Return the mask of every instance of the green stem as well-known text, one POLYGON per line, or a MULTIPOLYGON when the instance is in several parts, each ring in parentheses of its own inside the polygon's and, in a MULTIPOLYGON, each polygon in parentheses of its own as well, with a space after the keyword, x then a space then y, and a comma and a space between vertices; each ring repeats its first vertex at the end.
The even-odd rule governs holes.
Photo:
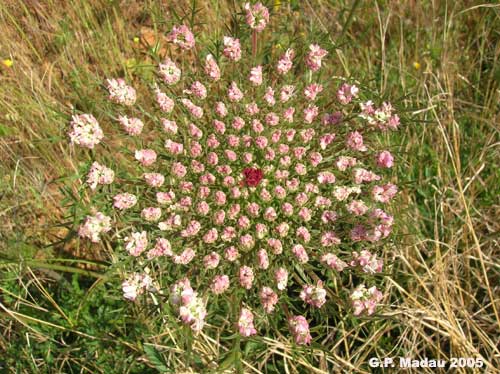
POLYGON ((257 53, 257 32, 258 31, 254 30, 252 32, 252 54, 254 61, 255 61, 257 53))
MULTIPOLYGON (((35 268, 39 268, 52 270, 66 272, 79 274, 96 278, 106 279, 107 277, 106 275, 92 271, 62 265, 52 264, 36 261, 29 260, 27 261, 21 261, 24 265, 35 268)), ((5 260, 5 264, 14 264, 19 263, 16 261, 5 260)))
MULTIPOLYGON (((238 331, 236 331, 236 336, 233 349, 234 353, 234 363, 237 374, 244 374, 242 365, 241 360, 241 347, 240 345, 241 341, 241 337, 238 331)), ((238 321, 239 317, 239 313, 241 300, 237 293, 232 295, 232 302, 234 321, 238 321)))
POLYGON ((361 1, 359 0, 355 0, 350 10, 346 21, 342 29, 341 36, 343 36, 352 21, 356 8, 357 8, 361 1))

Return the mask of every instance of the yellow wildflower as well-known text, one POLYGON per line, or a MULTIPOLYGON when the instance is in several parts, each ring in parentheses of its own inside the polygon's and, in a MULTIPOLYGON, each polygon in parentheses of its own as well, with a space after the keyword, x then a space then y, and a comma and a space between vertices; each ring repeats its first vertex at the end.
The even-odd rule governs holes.
POLYGON ((9 58, 5 59, 2 62, 3 65, 8 68, 12 67, 13 64, 13 60, 9 58))
POLYGON ((135 58, 131 58, 126 60, 125 59, 125 64, 128 69, 130 69, 134 68, 137 64, 137 62, 135 58))

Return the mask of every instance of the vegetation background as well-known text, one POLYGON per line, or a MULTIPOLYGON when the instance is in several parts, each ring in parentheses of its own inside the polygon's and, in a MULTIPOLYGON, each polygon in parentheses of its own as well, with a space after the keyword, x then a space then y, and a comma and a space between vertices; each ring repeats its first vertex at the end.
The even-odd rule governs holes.
MULTIPOLYGON (((500 203, 499 133, 500 129, 500 6, 496 2, 420 0, 337 1, 315 0, 267 1, 275 17, 290 17, 289 33, 304 38, 321 34, 328 43, 338 75, 370 78, 382 96, 398 102, 406 120, 396 136, 400 198, 397 248, 394 254, 392 272, 386 276, 388 302, 374 319, 352 319, 349 315, 332 321, 319 340, 323 349, 296 350, 284 339, 265 338, 248 342, 237 358, 223 340, 203 336, 195 342, 188 361, 184 359, 186 343, 162 344, 166 336, 182 336, 182 332, 152 324, 139 310, 134 314, 120 296, 119 283, 109 277, 115 270, 94 247, 81 247, 67 235, 68 219, 64 206, 81 164, 70 154, 65 135, 70 108, 91 108, 94 102, 105 99, 98 86, 104 77, 135 74, 152 56, 165 54, 164 27, 192 6, 191 1, 73 0, 3 0, 0 5, 0 373, 82 373, 231 372, 236 360, 247 373, 280 373, 383 372, 368 368, 369 357, 399 357, 425 358, 482 357, 489 373, 500 372, 500 263, 499 259, 500 203)), ((230 19, 235 0, 197 0, 197 38, 204 40, 204 30, 230 19)), ((441 372, 434 369, 414 369, 419 373, 441 372)), ((455 373, 475 372, 464 368, 455 373)))

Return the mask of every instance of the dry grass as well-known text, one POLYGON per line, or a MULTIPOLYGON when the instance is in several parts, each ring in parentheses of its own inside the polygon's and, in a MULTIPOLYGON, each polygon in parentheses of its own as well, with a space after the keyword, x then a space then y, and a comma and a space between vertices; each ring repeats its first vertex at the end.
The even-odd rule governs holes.
MULTIPOLYGON (((376 323, 363 322, 355 328, 346 329, 343 323, 329 327, 324 340, 324 350, 296 353, 286 343, 269 339, 265 341, 267 348, 252 362, 243 362, 246 372, 265 373, 263 362, 280 359, 286 373, 325 373, 342 369, 348 372, 371 372, 367 365, 369 357, 400 356, 419 358, 483 357, 490 373, 500 372, 500 341, 499 188, 500 65, 500 6, 466 1, 396 1, 358 2, 350 17, 351 5, 334 2, 302 0, 295 26, 298 32, 309 32, 313 26, 329 32, 331 39, 345 42, 337 52, 337 74, 375 77, 374 86, 384 95, 400 99, 406 125, 399 137, 399 185, 403 186, 401 221, 397 236, 393 268, 386 278, 388 290, 384 312, 376 323)), ((60 178, 80 168, 63 142, 66 122, 73 102, 82 110, 91 109, 98 96, 99 77, 133 72, 131 56, 146 58, 142 52, 160 37, 154 28, 172 17, 169 6, 156 2, 108 2, 95 0, 43 1, 6 0, 0 4, 0 59, 12 58, 13 67, 0 66, 0 250, 10 257, 24 255, 46 260, 55 254, 43 247, 61 238, 66 232, 56 225, 64 216, 60 201, 60 178), (134 44, 133 37, 139 35, 142 43, 134 44)), ((0 284, 0 306, 6 319, 0 323, 4 330, 0 343, 0 352, 15 342, 9 338, 24 324, 27 345, 46 340, 48 335, 33 327, 41 325, 84 333, 19 313, 20 304, 71 320, 45 288, 67 270, 48 266, 40 272, 40 263, 29 266, 17 264, 2 265, 9 273, 16 272, 20 291, 8 307, 3 300, 9 289, 0 284), (33 303, 28 290, 34 283, 45 301, 44 306, 33 303)), ((98 367, 88 367, 79 352, 65 351, 59 355, 53 368, 45 366, 43 357, 30 357, 34 364, 47 372, 56 372, 68 360, 81 364, 81 372, 102 372, 98 367)), ((196 352, 217 362, 228 348, 206 335, 197 341, 196 352)), ((181 345, 163 345, 165 336, 176 335, 166 327, 164 331, 151 335, 149 342, 174 361, 179 359, 174 352, 183 350, 181 345)), ((199 2, 201 21, 211 24, 215 22, 215 0, 199 2)), ((52 251, 68 251, 78 258, 94 259, 99 257, 64 242, 52 251)), ((143 349, 139 343, 120 340, 120 344, 139 354, 143 349)), ((282 1, 280 12, 287 12, 287 1, 282 1)), ((225 2, 220 1, 221 11, 229 12, 225 2)), ((420 369, 419 373, 440 371, 420 369)), ((457 373, 472 371, 460 368, 457 373)), ((87 336, 88 341, 99 338, 87 336)))

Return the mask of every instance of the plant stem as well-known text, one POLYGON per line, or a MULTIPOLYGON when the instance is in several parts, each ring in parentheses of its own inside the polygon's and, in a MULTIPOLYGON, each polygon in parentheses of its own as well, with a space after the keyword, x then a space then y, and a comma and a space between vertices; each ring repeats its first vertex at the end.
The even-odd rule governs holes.
POLYGON ((360 2, 360 0, 355 0, 350 10, 347 18, 345 23, 344 24, 342 29, 341 36, 343 36, 352 21, 354 14, 355 11, 360 2))
POLYGON ((252 55, 254 60, 256 59, 257 49, 257 32, 258 31, 254 30, 252 32, 252 55))

